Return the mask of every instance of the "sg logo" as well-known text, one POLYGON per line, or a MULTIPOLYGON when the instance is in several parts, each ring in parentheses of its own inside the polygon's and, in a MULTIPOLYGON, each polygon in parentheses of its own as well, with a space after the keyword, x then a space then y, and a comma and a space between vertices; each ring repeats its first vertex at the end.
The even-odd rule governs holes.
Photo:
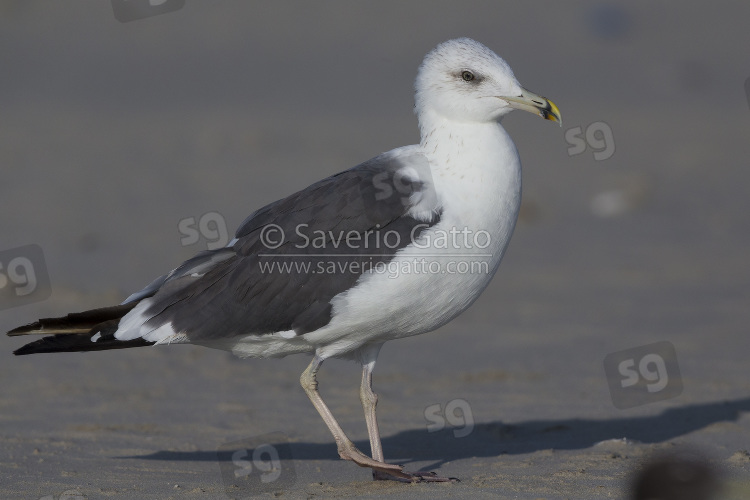
POLYGON ((610 354, 604 359, 604 368, 607 376, 610 392, 614 406, 620 409, 624 409, 672 398, 681 394, 683 387, 675 349, 670 342, 663 341, 610 354))
POLYGON ((651 353, 643 356, 638 364, 638 371, 635 370, 635 359, 627 359, 619 363, 618 368, 619 372, 624 378, 621 382, 622 388, 633 386, 639 383, 641 376, 646 381, 645 385, 648 392, 651 393, 659 392, 667 386, 669 378, 664 359, 657 354, 651 353))
POLYGON ((247 477, 256 470, 260 472, 260 481, 263 483, 270 483, 276 481, 281 475, 282 470, 281 463, 277 449, 273 446, 269 444, 263 444, 252 450, 252 461, 243 459, 249 458, 248 450, 241 450, 235 451, 232 455, 232 462, 237 468, 234 472, 235 478, 247 477))
POLYGON ((297 481, 290 448, 287 437, 282 433, 271 433, 221 445, 217 453, 226 494, 231 498, 237 498, 239 492, 255 495, 259 493, 279 491, 292 485, 297 481))
POLYGON ((198 242, 202 236, 206 239, 207 249, 212 250, 225 247, 230 241, 226 223, 224 217, 217 212, 208 212, 200 217, 196 222, 196 217, 191 217, 180 220, 178 224, 178 230, 182 236, 181 243, 184 246, 192 245, 198 242))
POLYGON ((45 300, 50 297, 51 293, 50 281, 41 247, 33 244, 7 250, 0 252, 0 310, 45 300))
POLYGON ((373 216, 373 220, 378 220, 382 212, 382 204, 400 204, 404 207, 415 205, 434 206, 436 196, 429 163, 425 157, 418 155, 410 158, 410 164, 402 163, 400 159, 394 159, 396 168, 385 169, 373 175, 369 182, 360 184, 360 198, 364 206, 366 214, 373 216))
POLYGON ((570 146, 567 151, 570 157, 584 153, 588 147, 594 150, 593 154, 595 161, 602 161, 610 158, 615 152, 615 145, 614 138, 611 127, 606 122, 594 122, 587 126, 584 137, 582 127, 575 127, 567 130, 564 137, 570 146))
POLYGON ((443 430, 446 426, 446 422, 455 428, 453 430, 454 437, 459 438, 465 437, 471 434, 474 428, 474 421, 471 407, 467 401, 463 399, 454 399, 447 403, 443 413, 443 408, 441 404, 436 404, 426 407, 424 413, 425 418, 428 422, 428 432, 437 432, 443 430))

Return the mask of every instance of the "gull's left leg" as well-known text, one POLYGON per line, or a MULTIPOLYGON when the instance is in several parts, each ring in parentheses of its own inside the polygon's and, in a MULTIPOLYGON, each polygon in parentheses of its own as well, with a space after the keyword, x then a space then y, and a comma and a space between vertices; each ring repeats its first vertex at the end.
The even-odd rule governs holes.
MULTIPOLYGON (((372 374, 375 364, 377 355, 381 346, 378 346, 364 353, 363 366, 362 379, 360 389, 360 397, 364 411, 371 448, 372 458, 379 462, 384 462, 384 458, 376 414, 376 408, 378 397, 372 390, 372 374)), ((378 469, 373 468, 373 480, 394 480, 404 482, 458 482, 458 478, 439 477, 433 472, 409 472, 403 471, 397 476, 378 469)))

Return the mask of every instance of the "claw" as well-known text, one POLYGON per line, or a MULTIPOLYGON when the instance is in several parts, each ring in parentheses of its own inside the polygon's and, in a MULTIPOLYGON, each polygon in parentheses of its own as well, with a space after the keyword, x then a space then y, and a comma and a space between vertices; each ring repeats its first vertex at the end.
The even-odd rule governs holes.
POLYGON ((447 482, 456 483, 461 481, 458 478, 438 476, 435 472, 422 472, 424 471, 408 472, 403 471, 397 476, 390 472, 373 469, 373 480, 389 480, 412 483, 421 482, 447 482))

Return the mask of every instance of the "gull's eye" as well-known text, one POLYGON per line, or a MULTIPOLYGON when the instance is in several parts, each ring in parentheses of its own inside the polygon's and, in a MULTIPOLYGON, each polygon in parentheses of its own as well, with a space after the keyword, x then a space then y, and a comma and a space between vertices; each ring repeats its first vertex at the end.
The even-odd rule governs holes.
POLYGON ((465 70, 461 72, 461 77, 464 81, 469 82, 475 80, 475 76, 471 71, 465 70))

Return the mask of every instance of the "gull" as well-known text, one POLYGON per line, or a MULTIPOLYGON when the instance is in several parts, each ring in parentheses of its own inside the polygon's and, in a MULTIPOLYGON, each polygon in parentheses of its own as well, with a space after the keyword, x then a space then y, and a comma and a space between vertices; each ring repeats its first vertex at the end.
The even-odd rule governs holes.
POLYGON ((521 163, 516 147, 500 123, 502 118, 516 108, 562 124, 560 112, 552 102, 521 87, 508 64, 487 47, 466 37, 442 42, 425 56, 415 80, 415 108, 421 137, 420 143, 388 151, 257 210, 240 225, 233 240, 224 248, 201 252, 126 299, 122 304, 38 321, 11 331, 7 335, 49 334, 16 350, 15 355, 103 350, 167 344, 193 344, 226 350, 240 357, 268 358, 304 353, 313 359, 300 378, 302 387, 334 437, 340 457, 372 470, 374 478, 410 482, 455 480, 427 472, 406 472, 401 465, 385 463, 376 416, 377 397, 372 387, 372 374, 380 349, 386 341, 431 332, 465 311, 489 284, 507 248, 517 220, 521 198, 521 163), (353 359, 362 365, 360 396, 370 441, 371 457, 360 451, 344 432, 319 394, 316 376, 324 360, 331 358, 353 359))

